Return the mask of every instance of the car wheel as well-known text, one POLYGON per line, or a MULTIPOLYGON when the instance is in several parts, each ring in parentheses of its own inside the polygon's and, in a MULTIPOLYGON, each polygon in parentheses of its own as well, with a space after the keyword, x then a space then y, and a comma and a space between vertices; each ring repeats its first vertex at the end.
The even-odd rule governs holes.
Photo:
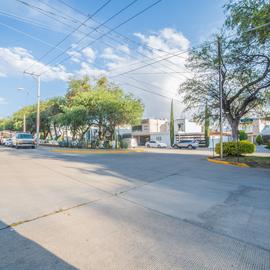
POLYGON ((193 149, 192 145, 188 145, 187 149, 188 148, 189 149, 193 149))
POLYGON ((148 143, 147 148, 150 148, 150 145, 148 143))
POLYGON ((173 145, 174 150, 175 149, 178 149, 178 146, 177 145, 173 145))
POLYGON ((15 148, 18 149, 20 147, 17 145, 15 145, 15 148))
POLYGON ((161 148, 160 144, 159 146, 158 144, 157 148, 161 148))

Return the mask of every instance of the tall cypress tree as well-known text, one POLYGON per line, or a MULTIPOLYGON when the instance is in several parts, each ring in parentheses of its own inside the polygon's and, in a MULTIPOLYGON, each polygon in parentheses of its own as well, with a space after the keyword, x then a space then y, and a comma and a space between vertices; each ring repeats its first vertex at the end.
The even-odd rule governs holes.
POLYGON ((174 118, 173 103, 173 98, 171 102, 171 106, 170 121, 170 139, 171 147, 174 143, 174 118))
POLYGON ((209 134, 210 136, 209 132, 210 133, 209 129, 210 123, 210 115, 208 107, 208 106, 207 102, 205 106, 205 110, 204 129, 205 135, 206 147, 209 147, 209 134))

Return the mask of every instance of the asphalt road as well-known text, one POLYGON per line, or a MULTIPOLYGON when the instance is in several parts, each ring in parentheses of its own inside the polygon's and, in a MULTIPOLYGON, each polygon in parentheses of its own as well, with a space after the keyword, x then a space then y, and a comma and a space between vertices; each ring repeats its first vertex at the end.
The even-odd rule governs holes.
POLYGON ((217 269, 270 270, 270 170, 264 169, 241 168, 210 163, 206 161, 207 152, 179 150, 156 150, 145 153, 81 155, 54 153, 43 150, 20 150, 0 148, 0 269, 16 270, 47 269, 87 269, 100 270, 113 269, 117 270, 170 269, 186 269, 190 270, 217 269))

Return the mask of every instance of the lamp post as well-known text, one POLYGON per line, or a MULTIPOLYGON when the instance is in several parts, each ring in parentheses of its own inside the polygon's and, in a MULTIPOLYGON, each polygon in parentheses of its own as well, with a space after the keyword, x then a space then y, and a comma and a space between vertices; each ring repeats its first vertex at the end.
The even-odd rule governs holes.
POLYGON ((32 73, 24 71, 24 74, 30 75, 31 76, 37 80, 37 110, 36 127, 36 148, 38 148, 39 144, 39 140, 40 134, 39 136, 40 128, 40 79, 41 75, 39 74, 32 73))
MULTIPOLYGON (((23 132, 26 132, 26 114, 24 111, 23 120, 23 132)), ((23 88, 17 88, 18 91, 26 91, 27 95, 28 97, 29 95, 29 91, 28 91, 23 88)))

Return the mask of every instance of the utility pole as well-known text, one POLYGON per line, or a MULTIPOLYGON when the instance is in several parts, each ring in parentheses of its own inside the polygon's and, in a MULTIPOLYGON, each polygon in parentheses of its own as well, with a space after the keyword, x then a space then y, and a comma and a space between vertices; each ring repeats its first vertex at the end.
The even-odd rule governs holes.
POLYGON ((30 75, 36 79, 37 81, 37 110, 36 127, 36 145, 37 149, 39 147, 40 129, 40 74, 37 74, 24 71, 24 74, 30 75))
POLYGON ((223 93, 222 84, 221 77, 222 79, 221 55, 221 39, 219 36, 217 39, 218 53, 218 57, 219 75, 219 89, 220 107, 220 159, 223 159, 223 126, 222 128, 223 120, 222 114, 223 112, 223 104, 222 106, 223 100, 223 93))

